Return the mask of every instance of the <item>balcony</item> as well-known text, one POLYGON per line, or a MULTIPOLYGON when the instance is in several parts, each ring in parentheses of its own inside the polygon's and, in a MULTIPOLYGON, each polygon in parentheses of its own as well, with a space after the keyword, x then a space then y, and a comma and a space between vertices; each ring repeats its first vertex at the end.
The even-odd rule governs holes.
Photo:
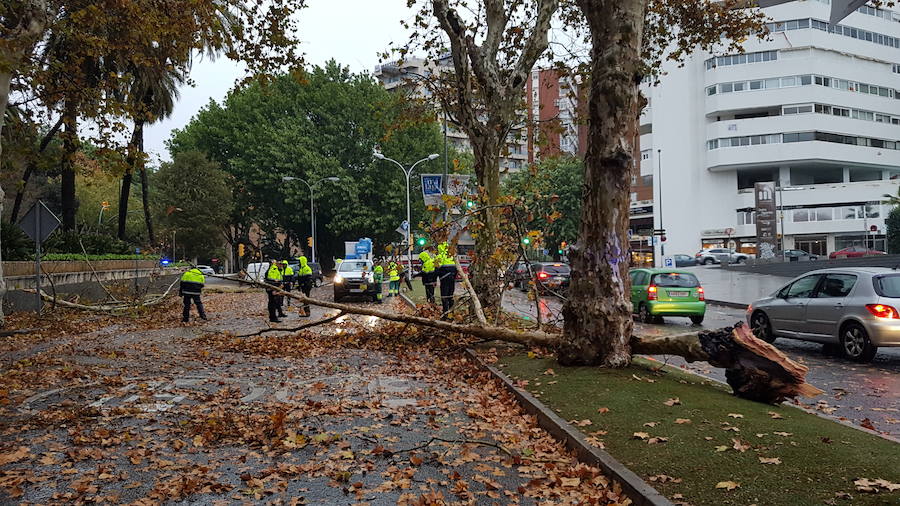
POLYGON ((867 166, 885 168, 900 166, 900 151, 808 140, 807 142, 756 145, 715 149, 706 151, 706 167, 711 171, 724 171, 739 168, 766 167, 791 164, 793 162, 836 162, 857 166, 867 166))

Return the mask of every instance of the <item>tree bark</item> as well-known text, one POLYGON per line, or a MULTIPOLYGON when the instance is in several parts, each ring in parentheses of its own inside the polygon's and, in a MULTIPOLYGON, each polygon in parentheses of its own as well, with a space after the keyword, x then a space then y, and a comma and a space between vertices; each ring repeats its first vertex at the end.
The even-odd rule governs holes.
POLYGON ((584 161, 584 185, 580 238, 571 250, 572 274, 569 296, 563 308, 564 337, 558 353, 559 362, 566 365, 578 364, 623 367, 630 363, 631 352, 629 343, 633 328, 630 299, 628 228, 630 185, 633 163, 633 114, 637 101, 645 0, 577 0, 586 17, 592 38, 588 112, 588 146, 584 161))
POLYGON ((474 234, 476 244, 476 257, 470 265, 474 267, 472 281, 474 290, 484 307, 499 307, 500 303, 499 297, 500 291, 499 273, 500 265, 492 258, 498 247, 499 223, 499 210, 496 206, 499 202, 500 193, 499 174, 499 150, 495 138, 487 137, 472 142, 475 170, 479 187, 484 188, 485 208, 477 216, 483 227, 474 234))
MULTIPOLYGON (((151 246, 156 244, 155 234, 154 232, 150 207, 149 196, 149 187, 148 172, 144 163, 140 164, 140 171, 142 194, 142 203, 146 228, 148 235, 148 241, 151 246)), ((141 140, 141 150, 143 150, 143 137, 141 140)))
POLYGON ((144 122, 136 119, 132 136, 127 148, 126 172, 123 175, 119 199, 117 237, 121 240, 125 240, 126 236, 126 226, 131 187, 133 182, 135 171, 139 170, 139 166, 142 165, 142 148, 143 130, 144 122))
POLYGON ((61 188, 62 222, 63 229, 67 231, 75 230, 76 225, 75 176, 75 157, 78 147, 77 120, 77 106, 73 99, 67 97, 64 104, 63 119, 64 128, 63 137, 63 154, 61 170, 61 188))
MULTIPOLYGON (((37 159, 33 158, 28 163, 22 177, 20 185, 17 189, 15 198, 10 218, 10 223, 15 223, 18 219, 28 182, 34 171, 37 167, 37 159)), ((37 155, 41 155, 49 145, 55 135, 59 130, 62 125, 62 117, 60 117, 51 129, 45 134, 40 143, 37 155)))

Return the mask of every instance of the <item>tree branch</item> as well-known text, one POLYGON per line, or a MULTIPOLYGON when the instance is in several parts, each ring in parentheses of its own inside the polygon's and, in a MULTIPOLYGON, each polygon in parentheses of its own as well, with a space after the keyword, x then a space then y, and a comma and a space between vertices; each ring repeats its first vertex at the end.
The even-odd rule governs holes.
POLYGON ((313 322, 309 322, 298 327, 292 328, 287 328, 269 327, 261 330, 255 333, 235 336, 239 338, 254 337, 270 332, 296 332, 331 322, 345 315, 344 311, 337 314, 331 317, 323 318, 313 322))

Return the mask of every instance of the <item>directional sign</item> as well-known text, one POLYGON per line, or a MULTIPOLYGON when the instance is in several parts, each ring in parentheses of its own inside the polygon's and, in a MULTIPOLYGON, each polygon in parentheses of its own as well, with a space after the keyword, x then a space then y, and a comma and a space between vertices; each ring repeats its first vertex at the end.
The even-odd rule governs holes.
POLYGON ((57 229, 60 224, 60 220, 41 201, 37 201, 29 210, 19 223, 19 227, 36 243, 43 243, 51 233, 57 229))

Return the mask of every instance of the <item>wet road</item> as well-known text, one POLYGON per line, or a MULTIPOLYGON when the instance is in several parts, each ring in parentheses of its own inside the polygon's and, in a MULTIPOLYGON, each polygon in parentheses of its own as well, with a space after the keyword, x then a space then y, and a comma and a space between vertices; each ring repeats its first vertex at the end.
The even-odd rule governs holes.
MULTIPOLYGON (((847 419, 858 425, 872 425, 877 430, 900 438, 900 348, 881 348, 871 364, 858 364, 824 353, 821 345, 789 339, 778 339, 774 344, 794 360, 809 367, 808 381, 826 392, 824 396, 805 400, 804 405, 830 415, 847 419)), ((704 328, 713 329, 732 325, 745 319, 743 310, 709 305, 703 326, 693 326, 687 318, 668 317, 662 324, 649 324, 635 323, 635 333, 639 335, 662 335, 682 333, 704 328)), ((516 289, 505 293, 503 304, 505 310, 533 319, 536 315, 535 302, 528 300, 525 294, 516 289)), ((701 363, 689 364, 678 356, 653 356, 652 358, 673 366, 683 368, 724 382, 724 371, 701 363)), ((554 297, 546 297, 541 300, 542 320, 561 324, 561 301, 554 297)))

